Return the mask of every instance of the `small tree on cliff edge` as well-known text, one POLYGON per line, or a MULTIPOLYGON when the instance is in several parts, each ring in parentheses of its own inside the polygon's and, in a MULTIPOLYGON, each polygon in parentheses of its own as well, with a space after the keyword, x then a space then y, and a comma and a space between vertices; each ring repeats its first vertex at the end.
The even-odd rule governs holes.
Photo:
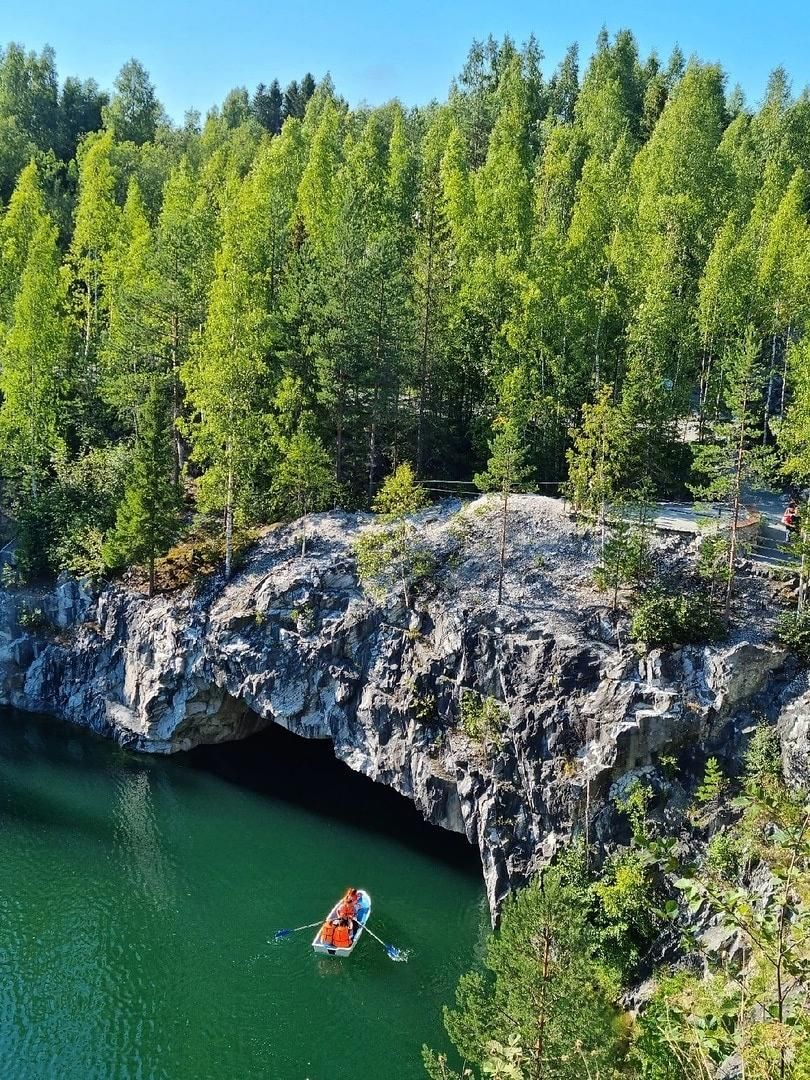
POLYGON ((387 527, 367 531, 355 544, 359 578, 372 595, 380 596, 396 582, 400 585, 405 606, 409 606, 408 584, 429 573, 433 566, 432 556, 416 537, 416 529, 406 518, 425 506, 428 501, 427 493, 416 481, 412 467, 407 463, 398 467, 384 482, 373 503, 373 507, 387 527))
POLYGON ((500 491, 502 501, 498 591, 498 604, 502 603, 506 554, 508 505, 509 497, 515 490, 527 485, 532 473, 525 460, 525 436, 529 417, 528 412, 529 392, 527 371, 521 367, 516 367, 505 376, 499 396, 499 412, 492 424, 493 436, 489 444, 490 454, 486 470, 473 478, 478 489, 485 492, 500 491))
POLYGON ((302 519, 301 530, 301 555, 306 554, 306 514, 327 508, 335 493, 331 458, 318 437, 308 431, 304 419, 293 435, 284 441, 282 449, 283 455, 276 472, 273 485, 274 493, 287 509, 292 509, 302 519))
POLYGON ((761 445, 762 438, 759 426, 762 406, 762 389, 765 377, 758 340, 753 329, 749 326, 743 340, 729 350, 725 364, 727 383, 725 398, 729 414, 728 419, 718 420, 711 425, 709 439, 695 448, 693 465, 696 481, 689 485, 696 496, 725 503, 731 513, 726 567, 725 616, 729 620, 736 559, 740 541, 740 530, 744 520, 743 492, 746 483, 763 484, 773 466, 772 453, 761 445))

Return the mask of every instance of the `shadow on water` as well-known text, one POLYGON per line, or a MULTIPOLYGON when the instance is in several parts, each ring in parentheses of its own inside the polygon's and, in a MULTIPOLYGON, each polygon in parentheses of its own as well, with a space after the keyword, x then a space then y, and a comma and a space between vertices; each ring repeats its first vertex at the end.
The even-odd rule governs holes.
POLYGON ((238 742, 201 746, 179 757, 187 764, 259 794, 278 799, 318 815, 390 837, 412 849, 481 877, 479 853, 462 836, 426 822, 411 801, 393 790, 354 771, 335 757, 331 740, 309 739, 292 734, 279 725, 271 724, 267 729, 238 742))
POLYGON ((427 823, 407 797, 354 771, 335 758, 331 740, 302 738, 275 724, 242 741, 205 746, 166 758, 133 753, 85 729, 74 727, 51 716, 30 714, 4 709, 0 731, 0 773, 7 796, 0 811, 36 824, 82 830, 101 838, 108 826, 73 806, 67 815, 58 795, 47 790, 31 791, 19 771, 32 761, 60 770, 79 769, 86 780, 96 771, 108 771, 111 765, 122 775, 146 769, 156 783, 182 789, 196 773, 208 774, 259 795, 281 801, 311 813, 393 839, 404 846, 480 878, 480 856, 464 837, 427 823), (9 797, 17 789, 27 789, 18 809, 9 797))

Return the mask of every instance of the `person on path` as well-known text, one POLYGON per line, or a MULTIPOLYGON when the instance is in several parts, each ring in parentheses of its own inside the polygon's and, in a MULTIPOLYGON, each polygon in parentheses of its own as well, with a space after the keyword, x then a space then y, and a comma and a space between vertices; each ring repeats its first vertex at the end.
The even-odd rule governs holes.
POLYGON ((791 535, 799 531, 799 515, 797 506, 795 500, 791 499, 786 508, 782 517, 782 522, 786 531, 786 541, 791 540, 791 535))

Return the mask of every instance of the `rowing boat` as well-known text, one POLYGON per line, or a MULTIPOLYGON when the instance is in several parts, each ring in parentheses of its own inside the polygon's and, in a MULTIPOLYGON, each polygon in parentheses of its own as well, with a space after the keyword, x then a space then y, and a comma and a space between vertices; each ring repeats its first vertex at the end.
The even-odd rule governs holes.
MULTIPOLYGON (((313 940, 312 945, 315 952, 332 956, 347 956, 351 954, 362 934, 371 912, 371 898, 365 890, 358 890, 360 900, 357 917, 354 923, 354 932, 351 943, 348 947, 342 948, 324 943, 321 939, 321 927, 313 940)), ((345 898, 341 898, 334 906, 323 922, 327 923, 337 918, 338 908, 345 898)))

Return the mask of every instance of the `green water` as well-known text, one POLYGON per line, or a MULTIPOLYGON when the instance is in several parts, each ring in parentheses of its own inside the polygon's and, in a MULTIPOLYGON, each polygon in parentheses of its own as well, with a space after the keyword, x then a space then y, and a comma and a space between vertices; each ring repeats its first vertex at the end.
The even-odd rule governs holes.
POLYGON ((442 1045, 441 1003, 451 1000, 457 977, 477 956, 486 924, 482 888, 472 862, 433 833, 420 831, 404 800, 379 799, 379 790, 318 754, 287 762, 288 743, 265 742, 179 759, 146 759, 53 721, 0 712, 0 1076, 5 1080, 146 1080, 279 1078, 283 1080, 407 1080, 421 1076, 420 1045, 442 1045), (347 961, 314 956, 308 931, 278 945, 268 943, 274 929, 317 920, 348 883, 368 888, 375 903, 370 924, 383 939, 410 951, 408 963, 393 963, 367 934, 347 961))

